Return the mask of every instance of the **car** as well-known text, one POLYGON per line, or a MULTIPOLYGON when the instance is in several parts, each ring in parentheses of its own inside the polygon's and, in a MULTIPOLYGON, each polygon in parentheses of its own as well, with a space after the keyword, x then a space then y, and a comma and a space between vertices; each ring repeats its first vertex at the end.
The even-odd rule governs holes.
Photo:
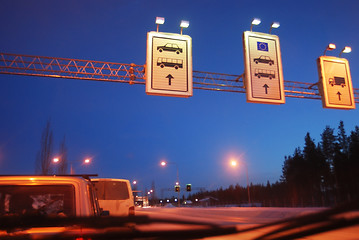
POLYGON ((254 58, 253 60, 256 64, 261 63, 270 64, 268 65, 273 65, 274 63, 274 61, 268 56, 261 55, 259 58, 254 58))
POLYGON ((135 215, 135 210, 134 199, 131 187, 129 180, 123 179, 101 178, 97 179, 91 179, 98 197, 99 204, 101 209, 108 211, 110 216, 130 216, 135 215))
POLYGON ((52 216, 56 215, 69 216, 98 216, 100 213, 97 200, 94 194, 91 182, 88 180, 78 176, 55 176, 0 176, 0 215, 24 215, 28 214, 47 215, 52 216))
POLYGON ((183 49, 181 48, 176 44, 170 43, 168 43, 162 46, 158 46, 157 49, 160 52, 165 51, 176 52, 174 53, 179 54, 183 52, 183 49))
POLYGON ((32 225, 37 219, 47 223, 41 226, 35 225, 30 227, 0 231, 0 239, 3 237, 12 237, 8 234, 19 236, 28 236, 25 238, 39 239, 46 236, 65 233, 70 230, 77 234, 83 233, 86 230, 80 226, 69 226, 65 227, 63 224, 50 226, 50 219, 65 219, 71 223, 69 219, 80 218, 99 217, 101 214, 96 195, 88 175, 49 176, 27 175, 29 176, 16 175, 11 176, 0 176, 0 217, 5 222, 23 222, 32 225))

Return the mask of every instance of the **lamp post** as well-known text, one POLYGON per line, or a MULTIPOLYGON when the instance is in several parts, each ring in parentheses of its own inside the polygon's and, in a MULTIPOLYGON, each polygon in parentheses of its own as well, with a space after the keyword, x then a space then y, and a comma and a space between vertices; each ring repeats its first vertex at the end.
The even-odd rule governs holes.
POLYGON ((270 35, 272 30, 274 28, 279 28, 280 27, 280 23, 278 22, 273 22, 271 25, 269 32, 270 35))
POLYGON ((165 18, 161 17, 156 17, 156 21, 155 22, 157 26, 157 32, 159 32, 159 25, 160 25, 164 24, 165 20, 165 18))
POLYGON ((252 32, 253 25, 258 25, 262 22, 261 21, 259 18, 255 18, 253 19, 252 20, 250 30, 252 32))
POLYGON ((352 47, 345 46, 342 50, 339 55, 340 58, 342 54, 343 53, 350 53, 352 49, 350 48, 352 47))
MULTIPOLYGON (((179 172, 177 163, 173 162, 171 162, 161 161, 160 165, 163 167, 164 167, 168 164, 174 164, 176 167, 176 186, 180 186, 179 177, 179 172)), ((180 207, 180 187, 178 192, 177 190, 178 196, 178 207, 180 207)))
MULTIPOLYGON (((248 168, 246 163, 242 161, 241 160, 242 165, 246 166, 245 167, 246 173, 247 191, 248 197, 248 201, 249 205, 251 205, 251 201, 250 192, 249 183, 248 168)), ((232 167, 236 167, 238 164, 239 163, 235 160, 231 160, 230 164, 232 167)))
POLYGON ((181 36, 183 32, 183 28, 188 28, 189 26, 189 21, 183 20, 182 20, 180 24, 181 30, 181 36))
POLYGON ((330 51, 334 50, 335 48, 336 50, 336 45, 332 43, 330 43, 326 48, 323 54, 325 56, 327 51, 329 50, 330 51))

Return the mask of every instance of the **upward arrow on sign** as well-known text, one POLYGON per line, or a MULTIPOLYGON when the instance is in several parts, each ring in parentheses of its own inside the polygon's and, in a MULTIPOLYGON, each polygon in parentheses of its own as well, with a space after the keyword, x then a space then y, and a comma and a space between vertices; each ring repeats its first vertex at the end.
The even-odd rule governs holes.
POLYGON ((268 89, 269 87, 266 83, 263 87, 265 88, 265 94, 268 94, 268 89))
POLYGON ((170 74, 168 74, 166 78, 168 78, 169 81, 169 85, 171 85, 171 81, 174 77, 170 74))
POLYGON ((341 101, 341 96, 342 94, 338 91, 337 93, 339 101, 341 101))

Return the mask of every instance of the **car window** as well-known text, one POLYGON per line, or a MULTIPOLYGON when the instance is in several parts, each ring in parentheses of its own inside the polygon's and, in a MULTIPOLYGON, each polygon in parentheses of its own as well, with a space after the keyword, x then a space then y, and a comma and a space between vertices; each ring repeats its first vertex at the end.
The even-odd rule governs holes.
POLYGON ((0 186, 0 216, 11 215, 25 215, 29 214, 38 215, 61 216, 75 216, 74 190, 72 185, 52 185, 30 186, 8 185, 6 186, 0 186))
POLYGON ((126 182, 116 181, 103 181, 97 182, 93 181, 98 197, 99 200, 122 200, 129 199, 129 195, 128 188, 126 182))

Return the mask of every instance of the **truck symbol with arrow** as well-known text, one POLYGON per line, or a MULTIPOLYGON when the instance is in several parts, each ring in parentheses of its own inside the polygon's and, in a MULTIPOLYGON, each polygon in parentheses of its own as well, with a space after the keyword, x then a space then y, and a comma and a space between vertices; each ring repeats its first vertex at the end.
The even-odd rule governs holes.
POLYGON ((345 78, 341 77, 332 77, 334 78, 329 78, 329 83, 331 86, 338 85, 342 87, 343 89, 345 86, 345 78))

